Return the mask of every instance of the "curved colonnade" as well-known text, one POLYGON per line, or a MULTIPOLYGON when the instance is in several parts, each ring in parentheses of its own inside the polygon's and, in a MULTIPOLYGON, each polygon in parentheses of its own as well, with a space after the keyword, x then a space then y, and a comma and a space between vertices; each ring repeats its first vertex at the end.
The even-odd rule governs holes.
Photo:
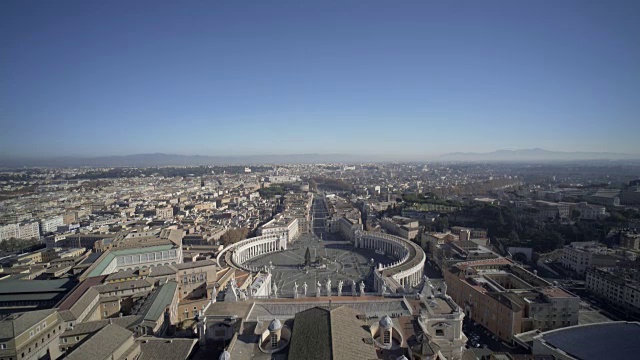
POLYGON ((244 266, 244 263, 255 257, 287 249, 287 237, 277 234, 271 233, 243 240, 224 248, 217 256, 216 260, 219 267, 224 267, 223 264, 247 271, 256 271, 256 269, 252 269, 244 266), (224 262, 220 261, 224 258, 224 262))
POLYGON ((354 247, 381 250, 399 260, 385 266, 379 265, 374 272, 374 283, 376 291, 381 291, 383 282, 391 292, 405 292, 411 290, 412 287, 420 284, 422 280, 426 256, 423 250, 417 244, 399 237, 384 233, 378 233, 362 231, 357 231, 355 235, 354 247))
MULTIPOLYGON (((376 291, 382 291, 382 283, 391 292, 397 293, 410 291, 412 287, 421 284, 426 256, 423 250, 417 244, 391 234, 356 231, 353 245, 357 248, 380 250, 399 260, 384 266, 380 264, 374 270, 374 285, 376 291)), ((223 267, 225 263, 229 266, 247 271, 253 272, 261 270, 247 267, 243 264, 255 257, 287 249, 287 238, 279 234, 266 234, 261 236, 250 238, 228 246, 221 251, 217 257, 218 266, 223 267)))

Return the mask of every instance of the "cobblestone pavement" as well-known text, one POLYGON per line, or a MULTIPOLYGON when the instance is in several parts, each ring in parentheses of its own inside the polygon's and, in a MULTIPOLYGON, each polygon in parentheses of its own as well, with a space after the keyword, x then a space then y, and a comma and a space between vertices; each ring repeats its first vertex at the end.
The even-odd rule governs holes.
POLYGON ((318 281, 321 285, 321 294, 325 296, 327 279, 331 279, 331 290, 337 293, 338 281, 344 281, 342 292, 351 292, 351 281, 365 281, 367 291, 372 291, 369 277, 372 261, 377 267, 378 263, 387 264, 393 261, 392 257, 381 255, 370 249, 355 249, 349 241, 333 240, 324 240, 324 234, 322 235, 323 239, 311 234, 302 234, 294 243, 290 244, 287 250, 258 257, 248 261, 246 265, 259 268, 269 267, 273 276, 272 280, 278 288, 278 293, 284 296, 292 296, 294 284, 298 283, 298 292, 303 294, 304 282, 308 285, 307 294, 316 294, 318 281), (307 247, 310 252, 312 262, 317 263, 305 269, 304 258, 307 247))

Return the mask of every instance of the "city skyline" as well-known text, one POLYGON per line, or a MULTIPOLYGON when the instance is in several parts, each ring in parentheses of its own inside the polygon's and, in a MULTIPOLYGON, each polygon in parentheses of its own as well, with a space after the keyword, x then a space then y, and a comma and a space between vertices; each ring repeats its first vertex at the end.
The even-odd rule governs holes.
POLYGON ((637 114, 637 95, 640 91, 640 26, 636 21, 640 8, 636 2, 588 3, 577 1, 512 4, 497 2, 453 4, 405 3, 401 6, 365 6, 354 3, 279 3, 275 5, 254 4, 242 7, 228 2, 179 4, 146 2, 90 4, 81 2, 43 3, 9 1, 0 5, 0 44, 9 56, 0 57, 0 152, 6 157, 80 156, 84 157, 158 153, 193 155, 244 156, 259 154, 379 154, 394 158, 426 158, 453 152, 489 152, 501 149, 542 148, 557 151, 640 153, 635 136, 640 130, 637 114))
POLYGON ((239 165, 297 164, 347 163, 351 164, 368 163, 385 163, 389 162, 410 163, 470 162, 497 163, 548 163, 561 162, 568 163, 583 162, 595 164, 622 162, 629 164, 637 164, 640 159, 640 155, 608 152, 560 152, 537 148, 531 149, 503 149, 495 151, 479 153, 467 152, 456 152, 439 155, 432 155, 396 156, 388 154, 311 153, 303 154, 259 154, 232 156, 168 154, 164 153, 151 153, 108 156, 84 156, 12 157, 0 156, 0 168, 41 167, 57 168, 70 167, 142 167, 165 166, 239 165))

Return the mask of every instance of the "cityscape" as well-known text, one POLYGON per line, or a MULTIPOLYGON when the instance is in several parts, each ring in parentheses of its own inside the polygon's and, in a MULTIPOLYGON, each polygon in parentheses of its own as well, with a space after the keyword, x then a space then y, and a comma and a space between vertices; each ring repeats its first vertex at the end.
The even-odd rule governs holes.
POLYGON ((458 4, 347 2, 272 3, 188 2, 8 1, 0 4, 0 206, 0 360, 185 360, 572 360, 633 359, 640 351, 640 126, 637 107, 640 88, 640 6, 632 2, 593 3, 565 0, 555 3, 462 2, 458 4))

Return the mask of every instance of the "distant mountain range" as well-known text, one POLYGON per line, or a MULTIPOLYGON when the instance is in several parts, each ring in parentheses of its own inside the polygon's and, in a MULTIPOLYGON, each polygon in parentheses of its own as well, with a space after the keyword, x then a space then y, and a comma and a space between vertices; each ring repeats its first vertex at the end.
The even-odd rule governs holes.
POLYGON ((484 153, 469 153, 459 152, 442 155, 438 160, 445 161, 573 161, 596 160, 635 160, 640 159, 640 155, 634 155, 617 153, 603 152, 567 152, 551 151, 537 148, 531 149, 509 150, 500 150, 484 153))
MULTIPOLYGON (((34 167, 141 167, 168 166, 230 165, 286 164, 305 163, 356 163, 382 161, 401 160, 381 155, 320 154, 261 155, 241 156, 222 156, 184 155, 157 153, 120 156, 85 157, 15 158, 0 158, 0 167, 7 168, 34 167)), ((446 154, 438 157, 427 156, 421 159, 418 154, 405 161, 466 161, 473 162, 478 161, 501 162, 557 161, 614 160, 640 160, 640 156, 627 154, 592 152, 558 152, 535 148, 518 150, 500 150, 484 153, 465 153, 459 152, 446 154)))
POLYGON ((27 167, 143 167, 166 166, 189 166, 212 165, 229 165, 238 164, 242 165, 300 163, 324 163, 339 162, 348 163, 365 161, 364 157, 360 156, 344 154, 307 154, 273 155, 231 156, 180 155, 174 154, 152 153, 154 154, 141 154, 121 156, 112 156, 85 158, 79 157, 22 158, 0 158, 0 167, 10 168, 27 167))

